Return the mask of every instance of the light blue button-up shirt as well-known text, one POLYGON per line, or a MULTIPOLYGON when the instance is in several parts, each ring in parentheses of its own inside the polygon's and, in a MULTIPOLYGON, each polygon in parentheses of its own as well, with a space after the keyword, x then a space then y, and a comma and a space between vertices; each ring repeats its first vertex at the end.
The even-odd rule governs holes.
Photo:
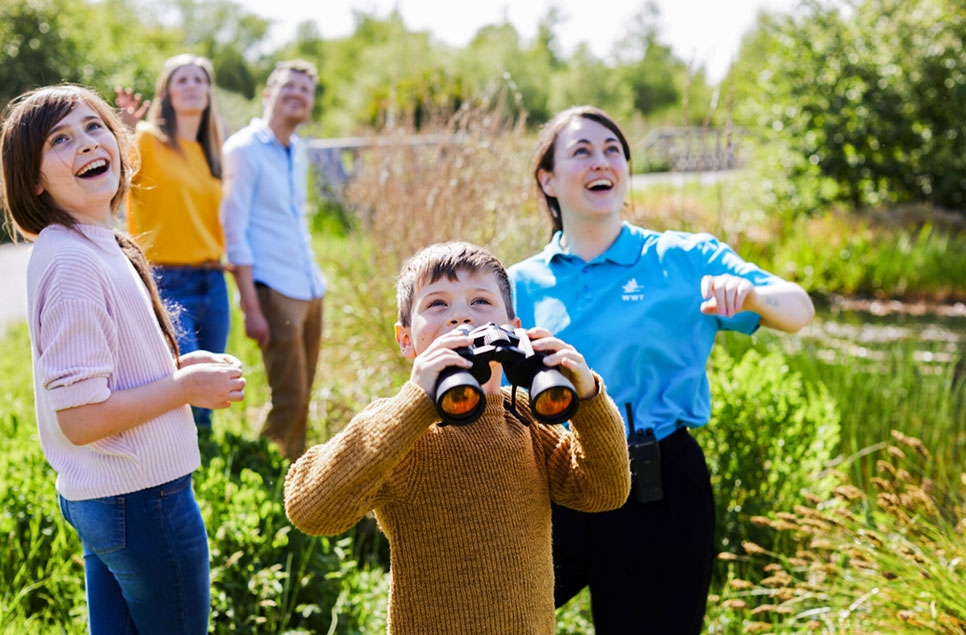
POLYGON ((751 334, 759 327, 760 315, 745 311, 728 318, 702 314, 700 281, 704 275, 731 274, 749 279, 754 285, 766 285, 779 281, 775 276, 740 258, 732 249, 709 234, 649 231, 626 223, 615 243, 605 252, 588 263, 561 248, 559 231, 543 251, 509 268, 516 312, 524 327, 543 326, 584 355, 590 367, 603 377, 607 390, 626 418, 625 404, 630 404, 636 431, 653 428, 658 439, 665 438, 683 424, 693 428, 707 424, 711 412, 710 391, 706 370, 707 361, 718 330, 732 330, 751 334))
POLYGON ((309 300, 323 296, 326 291, 326 282, 315 259, 305 218, 309 167, 304 145, 296 135, 292 136, 288 147, 280 143, 265 121, 256 118, 247 126, 230 137, 224 144, 225 189, 221 207, 221 218, 225 234, 227 258, 232 265, 251 266, 254 280, 296 300, 309 300))

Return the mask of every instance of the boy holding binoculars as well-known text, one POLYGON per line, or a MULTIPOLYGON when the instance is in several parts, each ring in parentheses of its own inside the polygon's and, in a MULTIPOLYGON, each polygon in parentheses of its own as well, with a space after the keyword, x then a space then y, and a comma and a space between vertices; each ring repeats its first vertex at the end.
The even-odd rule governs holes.
POLYGON ((512 311, 509 282, 503 265, 487 251, 469 243, 451 242, 429 246, 404 263, 397 285, 398 321, 394 329, 402 355, 414 362, 409 380, 394 397, 375 400, 328 442, 314 447, 289 468, 285 484, 286 513, 296 527, 312 535, 332 535, 348 530, 372 509, 390 543, 392 576, 387 624, 389 634, 462 633, 555 633, 550 502, 593 513, 621 507, 630 490, 630 472, 622 419, 598 375, 592 372, 579 352, 540 328, 526 332, 546 366, 559 369, 571 383, 580 403, 569 428, 541 423, 532 415, 527 398, 501 386, 502 370, 498 361, 489 361, 492 373, 481 384, 485 405, 479 419, 443 426, 435 399, 440 372, 454 367, 470 369, 474 363, 463 355, 475 343, 467 330, 489 324, 520 326, 512 311))

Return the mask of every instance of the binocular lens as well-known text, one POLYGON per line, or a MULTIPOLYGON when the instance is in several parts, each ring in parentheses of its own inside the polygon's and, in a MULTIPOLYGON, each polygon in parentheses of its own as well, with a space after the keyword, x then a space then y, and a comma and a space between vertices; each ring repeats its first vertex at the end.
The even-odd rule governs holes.
POLYGON ((479 418, 485 408, 485 398, 479 382, 470 372, 460 368, 443 370, 437 383, 435 402, 437 410, 441 417, 444 425, 448 424, 461 425, 470 423, 479 418))
POLYGON ((558 369, 545 366, 543 362, 547 354, 533 351, 525 332, 520 336, 511 326, 502 327, 489 323, 466 333, 474 339, 474 346, 454 349, 462 358, 472 363, 472 368, 467 369, 455 366, 444 368, 437 379, 433 399, 441 419, 440 426, 471 424, 482 415, 486 407, 486 400, 481 386, 491 378, 491 364, 495 362, 500 364, 508 382, 512 385, 510 412, 515 414, 516 387, 524 387, 529 394, 530 408, 535 419, 542 424, 561 424, 572 418, 578 408, 578 398, 574 386, 558 369))
POLYGON ((572 389, 564 386, 555 386, 547 389, 537 395, 532 404, 533 409, 536 415, 545 420, 554 420, 561 416, 569 412, 574 402, 574 393, 572 389))
POLYGON ((476 387, 468 385, 460 385, 449 389, 444 393, 440 399, 439 406, 443 412, 452 417, 459 418, 472 412, 478 407, 481 399, 481 393, 476 387))

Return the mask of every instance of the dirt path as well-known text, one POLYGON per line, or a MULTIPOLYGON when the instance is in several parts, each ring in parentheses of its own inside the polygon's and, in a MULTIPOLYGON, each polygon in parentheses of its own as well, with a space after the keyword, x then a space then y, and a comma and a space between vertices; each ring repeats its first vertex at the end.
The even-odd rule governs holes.
POLYGON ((26 272, 31 246, 27 244, 0 244, 0 332, 6 325, 26 320, 27 311, 26 288, 26 272))

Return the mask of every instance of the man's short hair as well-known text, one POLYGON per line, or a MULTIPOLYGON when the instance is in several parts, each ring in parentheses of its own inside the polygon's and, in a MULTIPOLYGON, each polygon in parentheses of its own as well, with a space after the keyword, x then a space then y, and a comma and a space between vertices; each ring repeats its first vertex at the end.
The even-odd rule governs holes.
POLYGON ((271 88, 277 83, 285 71, 292 71, 306 74, 312 79, 314 83, 318 83, 318 73, 314 64, 304 59, 293 59, 281 61, 276 63, 266 82, 266 87, 271 88))

